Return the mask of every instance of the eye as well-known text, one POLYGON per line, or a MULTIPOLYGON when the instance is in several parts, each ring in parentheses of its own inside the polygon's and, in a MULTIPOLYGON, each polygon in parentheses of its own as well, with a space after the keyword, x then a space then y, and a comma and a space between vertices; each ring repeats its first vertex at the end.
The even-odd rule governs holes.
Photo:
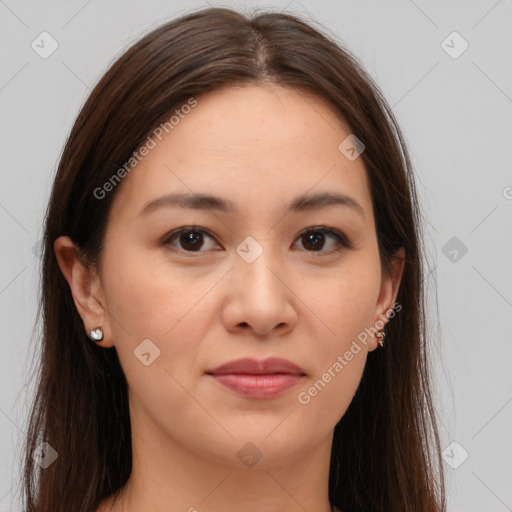
POLYGON ((320 256, 327 254, 335 253, 340 251, 344 248, 349 249, 353 248, 352 244, 344 234, 332 228, 322 227, 317 227, 309 228, 299 235, 299 240, 303 240, 303 247, 309 252, 318 252, 320 256), (323 250, 326 244, 329 248, 327 250, 323 250))
MULTIPOLYGON (((298 240, 303 241, 302 245, 308 253, 319 253, 318 256, 322 256, 340 251, 344 248, 349 249, 353 248, 352 244, 344 234, 335 229, 322 226, 309 228, 300 234, 298 240), (327 244, 328 250, 323 250, 327 244)), ((215 244, 218 245, 214 238, 204 229, 192 226, 181 228, 172 232, 163 239, 162 245, 170 246, 174 249, 187 253, 198 253, 212 250, 215 244)))
POLYGON ((176 248, 176 242, 181 246, 177 248, 180 249, 184 252, 205 252, 200 250, 205 244, 205 239, 207 239, 206 250, 212 249, 212 240, 215 245, 215 239, 203 229, 194 227, 184 227, 170 233, 163 241, 163 245, 170 245, 176 248))

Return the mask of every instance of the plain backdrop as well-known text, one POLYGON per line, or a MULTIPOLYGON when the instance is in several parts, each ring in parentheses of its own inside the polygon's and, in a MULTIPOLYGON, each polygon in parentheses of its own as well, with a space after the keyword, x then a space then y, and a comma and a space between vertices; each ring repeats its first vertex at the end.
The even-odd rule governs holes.
MULTIPOLYGON (((431 266, 426 279, 431 300, 429 312, 432 328, 440 327, 432 345, 432 375, 440 421, 450 512, 512 512, 512 381, 511 376, 512 314, 512 148, 512 4, 511 0, 428 2, 424 0, 378 1, 318 0, 256 2, 207 2, 214 6, 229 6, 245 12, 266 8, 290 11, 319 24, 358 57, 382 89, 405 134, 415 169, 427 230, 427 251, 431 266)), ((208 3, 168 1, 30 1, 0 0, 0 120, 1 175, 0 188, 0 376, 0 512, 22 511, 19 502, 19 458, 33 385, 30 376, 35 343, 32 333, 38 304, 38 243, 50 188, 61 151, 81 104, 113 59, 143 34, 163 22, 208 3), (32 47, 44 36, 47 50, 57 43, 57 49, 45 59, 32 47)))

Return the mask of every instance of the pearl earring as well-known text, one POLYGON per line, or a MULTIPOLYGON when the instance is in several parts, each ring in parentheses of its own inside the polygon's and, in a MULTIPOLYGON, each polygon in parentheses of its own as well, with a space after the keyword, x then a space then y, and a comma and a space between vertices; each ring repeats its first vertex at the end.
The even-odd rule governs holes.
POLYGON ((88 336, 89 334, 89 338, 97 343, 103 340, 103 332, 101 327, 96 327, 98 328, 92 329, 90 330, 88 336))

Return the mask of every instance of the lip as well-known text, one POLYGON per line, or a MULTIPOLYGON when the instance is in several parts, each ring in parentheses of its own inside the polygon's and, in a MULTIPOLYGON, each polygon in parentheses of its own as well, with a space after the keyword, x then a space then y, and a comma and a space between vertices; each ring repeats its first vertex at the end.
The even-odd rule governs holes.
POLYGON ((265 375, 276 374, 305 375, 304 370, 292 362, 285 359, 272 357, 264 360, 258 360, 250 358, 239 359, 228 362, 212 370, 209 370, 205 373, 216 375, 236 374, 265 375))
POLYGON ((302 380, 305 374, 302 368, 287 360, 280 358, 269 358, 261 361, 254 359, 246 358, 229 362, 205 373, 213 378, 220 384, 242 396, 249 398, 257 398, 261 399, 279 396, 296 385, 302 380))

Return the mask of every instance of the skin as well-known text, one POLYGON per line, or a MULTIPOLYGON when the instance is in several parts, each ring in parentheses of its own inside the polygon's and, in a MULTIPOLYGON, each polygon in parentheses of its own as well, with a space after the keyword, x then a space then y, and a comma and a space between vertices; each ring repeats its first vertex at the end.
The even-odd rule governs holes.
POLYGON ((77 260, 71 239, 61 236, 54 245, 61 270, 68 281, 86 331, 102 325, 104 334, 103 347, 115 346, 128 381, 132 426, 133 472, 118 501, 104 500, 98 511, 231 511, 243 503, 246 511, 292 512, 305 510, 329 512, 328 475, 333 430, 351 402, 360 381, 368 354, 379 346, 372 335, 348 364, 306 405, 299 403, 298 394, 308 390, 349 348, 358 335, 392 310, 403 269, 403 249, 391 276, 382 276, 368 179, 362 158, 350 162, 337 147, 352 131, 324 100, 312 94, 274 85, 226 87, 199 97, 197 106, 127 175, 117 189, 108 220, 105 245, 99 268, 86 268, 77 260), (281 396, 263 400, 244 398, 215 381, 204 372, 228 361, 244 357, 263 359, 272 356, 290 359, 307 373, 298 385, 281 396), (142 215, 138 214, 148 202, 169 193, 190 192, 216 195, 236 204, 237 214, 166 206, 142 215), (286 213, 286 204, 298 195, 325 192, 347 193, 361 205, 365 216, 346 206, 334 205, 310 211, 286 213), (316 251, 302 231, 321 225, 344 232, 354 248, 339 247, 334 237, 325 234, 316 251), (193 225, 207 230, 195 252, 178 237, 163 245, 166 235, 179 228, 193 225), (248 263, 234 250, 249 235, 264 249, 254 262, 248 263), (133 353, 144 339, 151 339, 161 354, 147 367, 133 353), (242 464, 236 454, 250 441, 263 457, 250 469, 242 464))

